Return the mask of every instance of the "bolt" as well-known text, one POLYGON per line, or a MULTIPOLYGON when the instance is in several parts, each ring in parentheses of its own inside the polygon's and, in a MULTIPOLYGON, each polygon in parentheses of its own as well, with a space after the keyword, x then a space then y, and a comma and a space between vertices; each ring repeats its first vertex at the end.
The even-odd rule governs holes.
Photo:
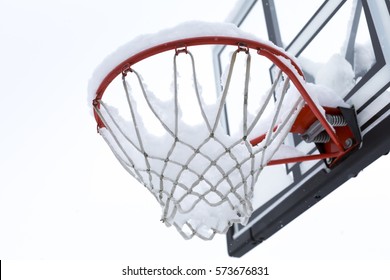
POLYGON ((353 140, 350 138, 349 138, 345 140, 344 144, 344 148, 347 149, 351 147, 353 143, 353 140))

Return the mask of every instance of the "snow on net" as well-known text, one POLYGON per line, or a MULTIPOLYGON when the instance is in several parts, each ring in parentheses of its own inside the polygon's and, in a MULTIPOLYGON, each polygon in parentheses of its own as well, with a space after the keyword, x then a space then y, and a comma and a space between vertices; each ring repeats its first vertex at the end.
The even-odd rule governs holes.
MULTIPOLYGON (((250 80, 250 68, 251 54, 238 49, 232 55, 230 64, 223 78, 224 83, 222 92, 213 104, 205 104, 204 95, 197 80, 193 57, 190 51, 179 55, 172 53, 174 63, 173 76, 172 98, 163 100, 159 98, 159 93, 151 91, 147 85, 150 81, 145 81, 135 68, 122 76, 123 94, 127 103, 124 111, 114 104, 108 104, 99 99, 99 105, 94 108, 104 125, 99 131, 125 169, 151 192, 163 209, 161 220, 168 226, 174 225, 185 239, 197 236, 203 239, 212 239, 216 233, 225 233, 233 223, 246 224, 252 212, 253 190, 261 171, 274 156, 281 157, 285 154, 295 154, 288 148, 284 147, 279 150, 304 103, 296 88, 280 70, 274 82, 266 92, 258 93, 264 95, 256 112, 248 112, 248 91, 250 80), (241 108, 240 120, 241 128, 228 136, 221 120, 227 97, 232 94, 243 96, 237 106, 241 108), (183 93, 179 84, 183 80, 177 72, 176 57, 191 55, 193 76, 184 83, 193 85, 183 93), (237 54, 246 57, 245 67, 240 70, 245 82, 240 91, 229 89, 237 54), (190 107, 194 110, 191 114, 199 119, 191 124, 182 117, 188 108, 184 101, 192 96, 190 107), (264 134, 263 140, 254 146, 250 145, 250 139, 264 134), (137 88, 130 84, 129 80, 136 81, 137 88)), ((232 35, 250 37, 229 24, 217 24, 210 30, 210 24, 193 23, 182 26, 177 31, 161 32, 153 40, 159 44, 167 34, 173 34, 163 40, 194 36, 193 30, 208 30, 205 34, 232 35), (192 30, 183 35, 184 30, 192 30)), ((138 40, 135 49, 129 51, 131 44, 121 48, 100 66, 90 84, 92 93, 116 62, 139 50, 144 44, 138 40)), ((148 41, 153 36, 146 36, 148 41)))

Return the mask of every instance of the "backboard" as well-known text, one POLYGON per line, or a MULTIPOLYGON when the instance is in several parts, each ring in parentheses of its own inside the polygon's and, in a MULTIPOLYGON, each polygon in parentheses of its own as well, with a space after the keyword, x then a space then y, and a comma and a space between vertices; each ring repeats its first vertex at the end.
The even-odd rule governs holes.
MULTIPOLYGON (((363 139, 361 147, 336 167, 329 169, 323 161, 313 161, 301 163, 271 166, 265 168, 258 181, 260 187, 255 188, 254 205, 254 212, 246 226, 236 225, 232 226, 227 235, 228 252, 230 256, 240 257, 268 238, 352 177, 357 176, 360 171, 380 157, 388 153, 390 148, 390 135, 388 131, 390 124, 390 29, 390 1, 344 0, 301 0, 297 1, 275 0, 249 1, 239 1, 228 19, 244 30, 271 41, 287 50, 291 55, 296 56, 305 74, 306 81, 330 87, 348 103, 354 106, 363 139)), ((220 79, 227 64, 228 50, 218 46, 213 51, 215 74, 218 88, 220 79)), ((304 142, 296 136, 289 136, 286 141, 310 154, 316 152, 316 146, 304 142)), ((235 128, 235 106, 227 104, 225 108, 225 126, 228 132, 235 128)), ((270 64, 263 69, 267 74, 258 75, 252 74, 252 78, 261 76, 265 80, 260 82, 267 87, 274 77, 273 69, 270 64)))

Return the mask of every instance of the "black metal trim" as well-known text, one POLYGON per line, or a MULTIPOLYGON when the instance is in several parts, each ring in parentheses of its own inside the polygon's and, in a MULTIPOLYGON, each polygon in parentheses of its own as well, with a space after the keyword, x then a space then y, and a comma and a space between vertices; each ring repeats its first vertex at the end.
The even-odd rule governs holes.
MULTIPOLYGON (((374 23, 366 0, 362 0, 363 9, 365 15, 368 28, 370 33, 370 37, 372 45, 374 52, 376 62, 373 66, 362 78, 348 94, 343 100, 348 100, 358 89, 375 75, 386 63, 381 46, 378 35, 376 31, 374 23)), ((373 101, 367 103, 356 110, 358 113, 365 108, 362 107, 369 105, 373 101)))

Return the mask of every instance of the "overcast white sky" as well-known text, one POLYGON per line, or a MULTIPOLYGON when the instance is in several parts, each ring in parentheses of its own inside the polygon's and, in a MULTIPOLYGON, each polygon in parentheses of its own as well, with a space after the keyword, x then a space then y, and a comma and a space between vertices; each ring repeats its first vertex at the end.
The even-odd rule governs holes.
MULTIPOLYGON (((90 1, 60 0, 54 1, 0 0, 0 124, 2 129, 0 147, 0 258, 33 259, 90 259, 179 260, 183 261, 200 260, 228 260, 225 236, 218 236, 211 243, 198 240, 184 241, 174 228, 167 228, 160 221, 160 208, 148 191, 136 183, 122 168, 96 131, 96 125, 87 105, 87 83, 94 69, 107 54, 139 34, 155 32, 188 20, 223 21, 235 4, 236 0, 156 1, 149 0, 137 1, 132 0, 90 1)), ((390 212, 389 156, 382 158, 278 233, 244 257, 243 260, 294 259, 390 259, 390 226, 388 216, 390 212)))

